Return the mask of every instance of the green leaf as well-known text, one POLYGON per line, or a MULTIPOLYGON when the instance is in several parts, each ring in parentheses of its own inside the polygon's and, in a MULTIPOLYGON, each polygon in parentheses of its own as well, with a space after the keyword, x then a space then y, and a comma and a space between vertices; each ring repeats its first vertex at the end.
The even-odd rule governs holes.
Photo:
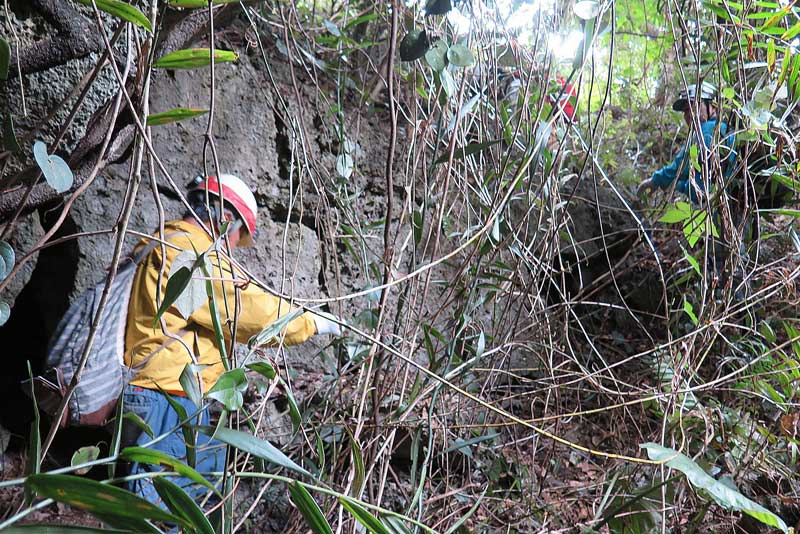
POLYGON ((683 221, 691 216, 692 209, 690 204, 683 202, 677 202, 674 207, 669 209, 659 220, 659 222, 668 223, 674 223, 683 221))
MULTIPOLYGON (((96 460, 100 455, 100 449, 96 446, 86 446, 80 448, 72 455, 70 465, 73 467, 77 466, 96 460)), ((83 475, 89 472, 90 467, 83 467, 74 471, 75 474, 79 475, 83 475)))
POLYGON ((160 451, 143 447, 127 447, 121 451, 120 457, 131 462, 138 462, 167 468, 213 491, 219 495, 215 487, 199 473, 194 469, 172 456, 160 451))
MULTIPOLYGON (((40 470, 41 458, 40 414, 37 402, 34 400, 36 398, 33 386, 33 377, 30 364, 28 360, 27 365, 30 382, 30 398, 32 399, 33 417, 30 428, 28 451, 28 457, 26 463, 26 474, 31 475, 38 474, 40 470)), ((25 491, 25 503, 29 505, 32 501, 32 490, 26 486, 25 491)), ((8 305, 4 302, 0 302, 3 305, 8 309, 8 305)), ((10 313, 10 310, 8 314, 4 314, 5 318, 4 323, 10 313)))
MULTIPOLYGON (((156 61, 153 66, 157 68, 178 69, 191 69, 210 65, 211 61, 209 48, 194 48, 192 49, 183 49, 167 54, 156 61)), ((214 49, 214 63, 232 62, 238 60, 238 53, 231 51, 214 49)))
POLYGON ((448 47, 445 41, 441 39, 437 39, 426 52, 424 56, 427 62, 434 72, 439 72, 446 68, 448 63, 447 57, 448 47))
POLYGON ((192 271, 185 266, 180 268, 175 272, 171 273, 167 283, 165 293, 160 306, 153 321, 154 330, 164 312, 171 307, 176 300, 188 286, 192 278, 192 271))
POLYGON ((208 109, 188 108, 175 108, 168 111, 149 115, 147 116, 146 123, 149 126, 161 125, 188 119, 207 113, 208 109))
POLYGON ((12 247, 6 242, 0 240, 0 258, 2 258, 5 268, 0 274, 0 280, 6 278, 11 272, 15 263, 15 253, 12 247))
POLYGON ((698 149, 697 145, 693 144, 689 147, 689 155, 691 164, 694 169, 700 173, 701 169, 698 158, 698 149))
POLYGON ((303 516, 308 526, 314 534, 332 534, 332 529, 321 510, 306 488, 294 480, 289 486, 291 500, 303 516))
POLYGON ((20 151, 21 149, 14 130, 13 120, 10 114, 5 116, 3 127, 3 145, 5 150, 16 153, 20 151))
POLYGON ((341 37, 341 31, 335 23, 329 20, 324 20, 323 24, 328 31, 334 36, 337 37, 341 37))
POLYGON ((29 476, 26 480, 25 486, 43 498, 49 498, 94 514, 101 514, 112 517, 119 517, 135 519, 149 519, 174 523, 185 524, 184 520, 163 510, 157 506, 130 492, 120 488, 85 478, 70 475, 37 474, 29 476))
POLYGON ((192 532, 200 534, 215 534, 212 526, 205 515, 202 510, 192 498, 184 491, 174 483, 163 477, 155 477, 153 480, 154 487, 168 509, 176 515, 185 519, 187 523, 193 527, 192 532))
POLYGON ((463 45, 457 43, 450 47, 447 52, 447 58, 451 64, 461 67, 469 67, 475 63, 474 57, 471 51, 463 45))
POLYGON ((237 368, 222 374, 211 389, 206 393, 206 397, 214 399, 222 403, 228 411, 236 411, 242 407, 244 401, 242 393, 247 390, 248 382, 245 373, 241 368, 237 368))
POLYGON ((587 20, 595 18, 599 13, 600 9, 598 1, 593 0, 582 0, 575 3, 573 9, 576 16, 583 20, 587 20))
POLYGON ((698 324, 698 319, 693 309, 693 305, 689 301, 684 298, 683 307, 684 311, 690 318, 695 326, 699 325, 698 324))
POLYGON ((681 246, 685 258, 690 264, 694 270, 698 275, 702 276, 702 272, 700 268, 699 262, 681 246))
MULTIPOLYGON (((195 311, 208 301, 208 297, 206 289, 206 279, 191 277, 185 287, 176 297, 173 304, 183 318, 188 320, 195 311)), ((197 255, 194 251, 186 250, 179 253, 170 266, 170 281, 173 274, 185 267, 193 274, 199 269, 205 266, 207 272, 211 273, 211 266, 210 262, 205 254, 197 255)), ((169 292, 169 279, 166 293, 165 294, 169 292)))
POLYGON ((200 406, 202 401, 202 396, 199 384, 197 379, 196 374, 193 370, 192 364, 186 364, 179 378, 179 382, 183 390, 187 397, 196 406, 200 406))
POLYGON ((293 433, 297 432, 302 422, 302 416, 295 398, 289 385, 286 381, 281 380, 284 386, 287 398, 290 416, 293 428, 293 433))
POLYGON ((129 533, 129 530, 121 530, 102 528, 96 528, 77 526, 39 524, 15 525, 3 529, 3 534, 93 534, 97 533, 110 534, 120 534, 129 533))
POLYGON ((335 167, 337 174, 344 179, 348 179, 352 174, 354 166, 354 162, 352 157, 349 154, 343 153, 338 156, 336 160, 335 167))
POLYGON ((392 534, 379 520, 359 505, 351 500, 343 497, 339 497, 339 502, 355 519, 365 527, 370 534, 392 534))
POLYGON ((354 476, 350 495, 355 498, 358 498, 364 487, 366 474, 363 456, 361 448, 359 444, 351 433, 350 437, 351 453, 354 464, 354 476))
POLYGON ((34 157, 44 176, 48 184, 60 193, 68 191, 72 186, 74 178, 72 171, 64 160, 60 157, 54 154, 48 156, 46 144, 41 141, 35 141, 33 148, 34 157))
POLYGON ((133 412, 126 412, 122 417, 127 420, 133 423, 149 436, 152 438, 154 437, 154 433, 148 424, 137 414, 133 412))
POLYGON ((196 429, 202 433, 219 440, 242 451, 253 455, 279 466, 304 475, 311 476, 309 472, 295 463, 282 452, 267 441, 244 432, 227 428, 219 428, 215 433, 215 428, 210 426, 201 426, 196 429))
POLYGON ((438 79, 443 91, 444 99, 445 102, 455 94, 457 90, 455 82, 447 69, 443 69, 436 77, 438 79))
POLYGON ((286 325, 303 313, 303 310, 298 308, 287 314, 282 316, 268 325, 258 334, 252 337, 248 342, 248 347, 252 349, 252 348, 264 345, 274 341, 286 325))
MULTIPOLYGON (((169 0, 169 7, 192 8, 204 8, 208 6, 208 0, 169 0)), ((238 3, 240 0, 213 0, 213 5, 219 5, 233 3, 238 3)))
POLYGON ((186 456, 188 465, 192 467, 196 466, 196 452, 195 447, 196 441, 195 434, 191 423, 197 418, 193 418, 190 422, 188 414, 184 406, 173 398, 170 394, 159 387, 159 390, 179 417, 179 421, 183 422, 181 428, 186 446, 186 456))
POLYGON ((11 311, 11 306, 6 302, 0 299, 0 326, 4 325, 10 317, 11 311))
POLYGON ((10 47, 8 43, 4 38, 0 37, 0 80, 7 80, 10 63, 11 54, 10 47))
POLYGON ((452 9, 451 0, 428 0, 424 8, 426 16, 441 15, 445 15, 452 9))
MULTIPOLYGON (((129 22, 142 28, 151 33, 152 33, 152 26, 149 19, 135 7, 125 2, 118 0, 93 0, 98 9, 123 20, 129 22)), ((92 0, 75 0, 86 6, 92 7, 92 0)))
POLYGON ((415 29, 406 34, 399 45, 399 53, 402 61, 411 61, 416 60, 424 56, 429 46, 428 38, 425 30, 415 29))
POLYGON ((788 534, 789 528, 782 519, 765 508, 749 499, 734 489, 710 476, 698 465, 688 457, 673 449, 664 447, 655 443, 646 443, 639 446, 647 450, 648 456, 651 460, 665 462, 667 466, 683 473, 694 487, 705 490, 717 504, 727 509, 741 511, 767 525, 775 527, 788 534))
POLYGON ((276 371, 273 366, 265 362, 255 362, 244 366, 251 370, 259 373, 272 381, 277 375, 276 371))
MULTIPOLYGON (((455 148, 453 154, 453 160, 459 160, 476 153, 481 152, 494 145, 501 142, 502 138, 494 140, 480 143, 470 143, 464 146, 458 147, 455 148)), ((448 154, 446 153, 435 160, 434 164, 440 164, 448 161, 448 154)))

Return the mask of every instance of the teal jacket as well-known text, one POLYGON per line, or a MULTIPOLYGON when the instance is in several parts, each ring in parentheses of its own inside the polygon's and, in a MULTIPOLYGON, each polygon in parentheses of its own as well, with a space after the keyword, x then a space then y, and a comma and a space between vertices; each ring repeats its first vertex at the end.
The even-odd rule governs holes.
MULTIPOLYGON (((652 176, 653 184, 660 188, 667 190, 677 178, 676 190, 689 196, 694 203, 698 201, 696 189, 690 185, 690 170, 694 176, 694 180, 700 190, 704 190, 701 173, 694 170, 690 161, 683 161, 687 157, 688 149, 691 143, 686 143, 670 164, 655 172, 652 176)), ((723 120, 719 126, 721 136, 725 139, 724 143, 729 149, 728 161, 725 171, 725 179, 729 176, 735 166, 734 135, 728 135, 727 125, 723 120)), ((702 143, 704 147, 710 147, 714 145, 714 134, 717 124, 716 117, 701 124, 702 143)), ((699 142, 695 142, 700 149, 699 142)))

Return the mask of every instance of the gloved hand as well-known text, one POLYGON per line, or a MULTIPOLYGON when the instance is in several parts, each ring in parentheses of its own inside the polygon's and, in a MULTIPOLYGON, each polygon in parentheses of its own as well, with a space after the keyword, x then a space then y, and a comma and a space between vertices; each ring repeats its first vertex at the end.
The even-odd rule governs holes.
POLYGON ((318 311, 312 312, 317 334, 330 334, 339 337, 342 335, 342 329, 339 323, 345 323, 341 319, 329 313, 318 311))
POLYGON ((657 187, 653 182, 652 178, 649 178, 642 181, 637 187, 636 194, 640 196, 647 191, 651 191, 657 187))

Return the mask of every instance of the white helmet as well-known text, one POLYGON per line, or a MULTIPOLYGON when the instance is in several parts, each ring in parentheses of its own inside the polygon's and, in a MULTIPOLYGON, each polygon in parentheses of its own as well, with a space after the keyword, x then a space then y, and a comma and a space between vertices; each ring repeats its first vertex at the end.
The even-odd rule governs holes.
MULTIPOLYGON (((674 102, 672 107, 674 111, 684 111, 698 96, 698 90, 696 82, 688 85, 687 90, 681 91, 678 99, 674 102)), ((717 93, 716 86, 704 80, 700 85, 699 98, 703 100, 711 100, 715 98, 717 93)))
POLYGON ((244 222, 245 230, 240 241, 239 246, 252 246, 257 223, 257 205, 255 197, 249 188, 239 177, 229 174, 221 174, 219 180, 214 176, 209 176, 206 180, 198 176, 196 190, 203 190, 220 198, 220 188, 225 202, 231 205, 244 222))

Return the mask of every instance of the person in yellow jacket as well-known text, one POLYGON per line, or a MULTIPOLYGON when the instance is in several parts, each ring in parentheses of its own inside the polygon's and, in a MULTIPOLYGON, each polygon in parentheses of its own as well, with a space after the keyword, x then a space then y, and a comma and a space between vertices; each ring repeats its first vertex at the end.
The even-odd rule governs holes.
MULTIPOLYGON (((197 308, 186 319, 174 305, 165 311, 159 321, 155 320, 160 303, 157 294, 163 299, 172 263, 182 251, 206 252, 213 244, 212 239, 188 210, 183 219, 165 224, 164 238, 168 245, 158 246, 140 263, 133 282, 126 329, 125 362, 136 373, 123 394, 124 411, 136 413, 149 427, 155 436, 168 435, 150 446, 181 460, 186 458, 186 446, 178 427, 182 422, 165 395, 182 405, 190 417, 197 413, 195 424, 208 424, 208 414, 204 406, 196 406, 186 396, 180 383, 180 376, 187 364, 196 364, 200 370, 202 392, 209 392, 225 369, 215 336, 210 307, 207 302, 197 308)), ((213 270, 215 300, 222 324, 236 316, 236 342, 246 342, 280 317, 295 311, 287 301, 269 294, 254 285, 237 288, 235 271, 227 260, 212 253, 209 257, 213 270), (225 302, 232 311, 230 318, 225 315, 225 302), (233 306, 238 306, 238 313, 233 313, 233 306)), ((228 223, 227 230, 230 247, 252 245, 257 219, 257 206, 253 194, 242 180, 232 175, 197 179, 197 187, 188 194, 189 205, 205 225, 216 225, 220 210, 228 223), (225 205, 220 205, 220 191, 225 205)), ((280 335, 286 345, 300 344, 316 334, 341 335, 341 320, 323 312, 304 312, 286 325, 280 335)), ((197 438, 196 469, 201 472, 221 471, 224 467, 226 449, 223 445, 201 434, 197 438)), ((152 439, 136 425, 126 422, 123 431, 123 446, 148 444, 152 439)), ((160 500, 149 478, 134 478, 128 485, 129 489, 155 503, 160 500)), ((172 479, 194 498, 200 497, 205 489, 185 478, 177 477, 172 479)), ((133 463, 130 467, 131 476, 144 473, 153 468, 146 464, 133 463)), ((148 238, 138 246, 146 246, 148 238)))

